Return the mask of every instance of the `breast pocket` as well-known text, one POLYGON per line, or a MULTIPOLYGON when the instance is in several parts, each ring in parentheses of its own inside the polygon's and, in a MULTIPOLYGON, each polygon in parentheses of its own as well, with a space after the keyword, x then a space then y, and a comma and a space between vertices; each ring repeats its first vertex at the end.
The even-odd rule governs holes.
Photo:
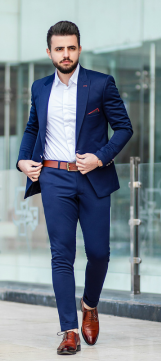
POLYGON ((90 129, 97 128, 99 127, 102 121, 102 116, 100 112, 99 113, 89 114, 86 116, 86 126, 87 124, 90 129))
POLYGON ((99 112, 98 112, 87 114, 87 117, 92 118, 90 117, 100 116, 101 114, 100 110, 99 112))

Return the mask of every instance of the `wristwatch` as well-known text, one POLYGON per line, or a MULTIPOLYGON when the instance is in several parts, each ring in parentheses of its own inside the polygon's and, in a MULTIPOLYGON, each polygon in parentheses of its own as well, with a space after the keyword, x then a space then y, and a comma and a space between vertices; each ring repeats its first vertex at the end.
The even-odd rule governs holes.
POLYGON ((101 160, 100 160, 97 156, 98 160, 97 162, 99 167, 103 166, 103 164, 101 160))

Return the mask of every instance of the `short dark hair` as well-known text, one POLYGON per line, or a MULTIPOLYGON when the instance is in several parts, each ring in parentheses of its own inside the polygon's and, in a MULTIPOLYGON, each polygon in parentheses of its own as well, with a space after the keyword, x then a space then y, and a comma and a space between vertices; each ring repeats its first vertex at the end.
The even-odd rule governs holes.
POLYGON ((80 47, 80 33, 78 27, 73 23, 69 21, 59 21, 54 25, 49 28, 47 35, 47 44, 50 51, 51 49, 51 37, 54 35, 58 35, 62 36, 67 35, 76 35, 78 43, 78 47, 80 47))

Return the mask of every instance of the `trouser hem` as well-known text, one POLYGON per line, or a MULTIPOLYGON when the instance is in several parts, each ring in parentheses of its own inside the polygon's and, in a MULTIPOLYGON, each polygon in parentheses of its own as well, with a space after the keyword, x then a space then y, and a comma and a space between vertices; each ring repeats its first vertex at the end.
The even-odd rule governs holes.
POLYGON ((83 294, 83 300, 86 304, 88 306, 92 308, 97 307, 98 301, 96 302, 89 301, 83 294))
POLYGON ((67 323, 61 324, 61 330, 62 332, 68 330, 77 328, 78 329, 79 328, 78 323, 79 322, 74 322, 72 323, 67 323))

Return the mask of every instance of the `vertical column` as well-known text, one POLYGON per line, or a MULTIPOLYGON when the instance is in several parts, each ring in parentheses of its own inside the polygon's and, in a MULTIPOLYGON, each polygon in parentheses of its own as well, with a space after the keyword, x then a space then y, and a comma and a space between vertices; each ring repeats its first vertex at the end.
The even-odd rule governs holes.
POLYGON ((140 139, 139 143, 140 151, 140 159, 141 157, 143 163, 144 159, 144 70, 143 53, 143 49, 142 47, 141 62, 141 72, 140 81, 141 85, 140 92, 140 139))
POLYGON ((9 169, 10 165, 9 149, 10 139, 10 105, 11 97, 10 90, 11 92, 10 85, 10 64, 6 64, 5 67, 5 88, 4 107, 4 141, 5 139, 4 146, 4 169, 9 169))
MULTIPOLYGON (((150 89, 149 110, 149 186, 150 194, 149 192, 150 197, 149 201, 152 206, 153 203, 153 198, 154 178, 154 169, 155 149, 155 55, 156 57, 155 43, 151 43, 150 48, 150 89)), ((152 257, 153 251, 153 236, 151 231, 149 234, 149 246, 150 254, 152 257)), ((148 221, 148 225, 149 229, 153 229, 153 213, 152 211, 149 215, 148 221)))
POLYGON ((130 218, 129 222, 130 228, 130 253, 131 271, 131 292, 134 293, 134 239, 135 235, 134 230, 134 186, 133 188, 134 180, 134 157, 130 157, 130 218))
POLYGON ((23 65, 19 64, 18 69, 18 76, 17 81, 18 79, 17 99, 17 137, 18 141, 17 142, 17 153, 18 151, 22 137, 23 133, 23 71, 22 66, 23 65))
MULTIPOLYGON (((31 106, 31 87, 34 81, 34 63, 29 63, 28 68, 28 115, 29 117, 31 106)), ((27 234, 28 239, 29 239, 31 243, 32 241, 32 229, 28 227, 27 234)), ((34 200, 33 201, 33 198, 30 202, 31 205, 34 200)))
POLYGON ((28 79, 28 114, 30 114, 31 102, 31 87, 34 81, 34 63, 29 63, 28 79))
POLYGON ((150 48, 150 90, 149 109, 149 165, 150 163, 149 172, 149 176, 150 188, 153 187, 154 167, 154 154, 155 134, 155 43, 151 43, 150 48))
POLYGON ((140 158, 138 157, 130 157, 130 218, 129 222, 130 228, 130 252, 131 258, 130 256, 131 268, 131 290, 132 294, 139 294, 140 292, 140 285, 139 264, 141 263, 141 259, 139 256, 139 231, 138 227, 141 223, 141 220, 139 218, 139 189, 141 185, 141 182, 139 182, 138 177, 138 165, 140 162, 140 158))
POLYGON ((142 45, 140 49, 141 53, 141 57, 140 78, 140 86, 141 84, 140 93, 140 131, 139 152, 142 162, 144 162, 144 44, 143 46, 144 38, 144 16, 145 12, 144 5, 144 0, 140 1, 140 38, 142 45))

